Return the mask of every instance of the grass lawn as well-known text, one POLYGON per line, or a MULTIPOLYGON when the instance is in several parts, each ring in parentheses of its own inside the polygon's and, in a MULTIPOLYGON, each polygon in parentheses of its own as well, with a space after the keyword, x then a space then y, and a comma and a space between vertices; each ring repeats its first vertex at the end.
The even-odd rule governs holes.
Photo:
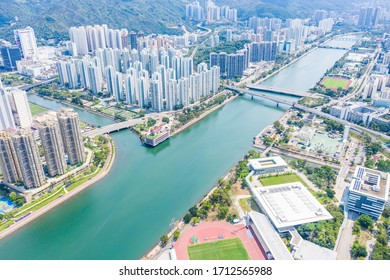
POLYGON ((188 251, 190 260, 249 260, 249 256, 242 242, 239 238, 231 238, 229 239, 222 240, 211 242, 207 242, 199 244, 191 245, 188 247, 188 251))
POLYGON ((347 79, 339 78, 325 77, 321 82, 322 85, 330 89, 334 89, 335 90, 339 88, 346 89, 350 86, 349 85, 350 81, 347 79))
POLYGON ((285 174, 287 175, 283 175, 270 177, 259 178, 259 179, 263 186, 269 186, 283 184, 294 182, 300 182, 304 185, 307 186, 305 183, 298 175, 294 174, 285 174))
POLYGON ((45 108, 38 105, 37 105, 30 103, 29 104, 31 111, 31 112, 33 116, 41 114, 48 111, 49 110, 45 108))

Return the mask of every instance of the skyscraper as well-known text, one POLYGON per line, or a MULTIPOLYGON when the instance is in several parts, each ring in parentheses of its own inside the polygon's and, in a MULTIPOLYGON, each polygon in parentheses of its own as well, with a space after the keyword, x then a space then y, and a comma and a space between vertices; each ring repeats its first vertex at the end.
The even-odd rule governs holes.
POLYGON ((7 89, 7 94, 9 102, 14 118, 14 119, 16 126, 23 128, 29 128, 31 127, 33 123, 32 116, 28 101, 26 92, 17 88, 12 88, 8 90, 7 89))
POLYGON ((12 138, 20 168, 23 179, 24 185, 26 189, 40 187, 44 182, 45 177, 40 159, 38 148, 32 130, 27 130, 22 129, 12 134, 12 138))
POLYGON ((66 165, 64 147, 62 139, 60 132, 60 128, 57 119, 47 116, 44 120, 40 122, 39 128, 39 132, 41 141, 44 151, 46 163, 48 170, 49 176, 55 176, 64 174, 66 171, 66 165))
POLYGON ((5 130, 9 128, 16 128, 16 127, 10 104, 6 93, 4 88, 3 88, 1 80, 0 81, 0 131, 5 130))
POLYGON ((19 29, 14 31, 14 35, 16 44, 20 49, 24 58, 31 58, 37 54, 37 46, 35 34, 34 30, 30 27, 26 27, 25 29, 19 29))
POLYGON ((85 154, 79 121, 78 114, 71 109, 60 109, 57 115, 59 123, 63 141, 65 151, 68 157, 68 162, 72 165, 85 162, 85 154))
POLYGON ((132 50, 135 49, 137 49, 138 46, 137 41, 137 34, 133 31, 132 30, 129 34, 130 40, 130 46, 132 50))
POLYGON ((3 173, 4 178, 5 182, 10 183, 19 182, 22 180, 22 176, 14 145, 9 133, 1 130, 0 135, 0 167, 3 173))
POLYGON ((17 67, 16 62, 20 60, 21 60, 21 52, 18 46, 6 45, 5 45, 1 47, 1 55, 3 60, 4 68, 8 70, 14 71, 17 67))

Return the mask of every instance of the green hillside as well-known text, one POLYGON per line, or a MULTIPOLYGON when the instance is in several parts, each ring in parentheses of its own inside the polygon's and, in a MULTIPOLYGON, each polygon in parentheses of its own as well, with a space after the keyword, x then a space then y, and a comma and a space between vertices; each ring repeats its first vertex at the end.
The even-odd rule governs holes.
POLYGON ((0 2, 0 38, 12 38, 12 30, 29 25, 35 29, 38 38, 68 38, 68 27, 73 26, 99 24, 107 23, 110 28, 126 28, 130 30, 143 31, 146 33, 178 33, 177 26, 181 19, 185 14, 185 1, 181 0, 160 0, 156 1, 134 0, 8 0, 0 2), (11 27, 10 23, 17 23, 11 27), (19 20, 15 21, 16 16, 19 20))
POLYGON ((214 0, 219 5, 228 5, 238 9, 238 13, 239 19, 246 19, 252 16, 271 17, 287 18, 302 17, 310 17, 315 9, 320 9, 340 11, 344 11, 350 7, 351 3, 364 1, 362 0, 238 0, 234 1, 230 0, 214 0))
MULTIPOLYGON (((0 5, 0 38, 12 39, 12 29, 31 25, 35 30, 38 38, 68 38, 68 27, 73 26, 99 24, 107 23, 110 28, 126 28, 130 30, 141 31, 148 33, 167 33, 171 34, 178 33, 177 25, 185 15, 185 4, 193 0, 74 0, 1 0, 0 5)), ((219 5, 226 4, 238 8, 239 19, 246 19, 254 15, 285 18, 292 17, 306 17, 312 15, 313 11, 318 8, 333 10, 340 10, 348 8, 352 2, 364 0, 241 0, 214 0, 219 5)))

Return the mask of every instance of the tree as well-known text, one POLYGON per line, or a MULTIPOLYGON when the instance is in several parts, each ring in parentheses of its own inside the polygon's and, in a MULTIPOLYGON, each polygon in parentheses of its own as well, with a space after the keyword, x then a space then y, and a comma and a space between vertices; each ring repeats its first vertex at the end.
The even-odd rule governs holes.
POLYGON ((9 195, 9 199, 14 202, 17 198, 17 194, 15 192, 11 192, 9 195))
POLYGON ((359 242, 354 242, 353 246, 352 247, 352 256, 356 258, 363 258, 367 256, 367 254, 366 247, 364 245, 357 243, 359 242))
POLYGON ((184 223, 188 224, 191 220, 193 216, 192 217, 191 213, 187 212, 185 216, 183 218, 184 223))
POLYGON ((327 165, 323 165, 325 166, 321 166, 320 170, 318 175, 327 182, 327 186, 330 187, 333 182, 334 184, 335 178, 336 178, 335 173, 331 167, 327 165))
POLYGON ((180 235, 180 231, 176 230, 173 234, 173 239, 176 240, 178 239, 180 235))
POLYGON ((198 208, 195 206, 194 206, 189 209, 189 213, 194 217, 198 216, 197 215, 198 208))
POLYGON ((334 197, 335 193, 335 191, 333 189, 329 188, 328 187, 325 191, 328 197, 332 199, 334 197))
POLYGON ((379 160, 378 163, 378 170, 389 173, 390 171, 390 160, 379 160))
POLYGON ((198 217, 194 217, 192 221, 193 225, 195 225, 199 223, 200 223, 200 218, 198 217))
POLYGON ((365 214, 361 214, 357 220, 357 221, 361 227, 365 229, 369 229, 373 227, 374 222, 372 218, 369 216, 365 214))
POLYGON ((167 235, 165 234, 160 237, 161 245, 163 247, 168 243, 169 239, 167 235))
POLYGON ((382 216, 386 218, 389 218, 390 216, 390 207, 385 207, 382 213, 382 216))
POLYGON ((229 207, 227 206, 220 206, 218 210, 218 219, 222 219, 221 220, 226 218, 227 214, 229 211, 229 207))
POLYGON ((145 110, 144 111, 143 109, 139 111, 139 115, 140 117, 144 117, 146 113, 145 110))
POLYGON ((163 122, 167 123, 171 122, 170 121, 169 117, 163 117, 162 120, 163 122))

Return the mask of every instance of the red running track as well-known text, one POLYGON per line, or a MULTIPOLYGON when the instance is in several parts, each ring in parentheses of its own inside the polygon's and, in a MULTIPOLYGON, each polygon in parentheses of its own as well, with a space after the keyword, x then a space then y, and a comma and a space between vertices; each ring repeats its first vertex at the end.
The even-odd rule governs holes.
POLYGON ((192 244, 192 237, 195 236, 198 238, 198 243, 209 242, 219 240, 218 236, 223 235, 224 239, 238 237, 241 239, 249 255, 250 259, 255 260, 267 260, 266 255, 264 251, 252 230, 248 229, 242 224, 233 225, 223 221, 218 222, 202 222, 196 226, 193 226, 182 232, 178 240, 174 244, 175 249, 178 260, 189 260, 187 247, 192 244), (208 237, 208 241, 204 239, 208 237))

